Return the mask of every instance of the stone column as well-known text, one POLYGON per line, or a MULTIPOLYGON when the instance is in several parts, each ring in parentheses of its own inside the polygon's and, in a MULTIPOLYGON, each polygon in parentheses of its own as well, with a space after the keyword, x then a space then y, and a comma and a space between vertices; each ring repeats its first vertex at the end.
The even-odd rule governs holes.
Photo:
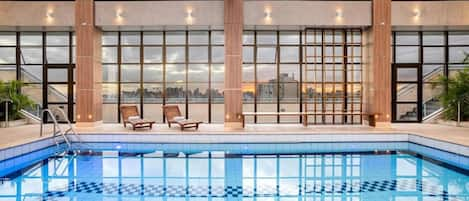
POLYGON ((376 121, 376 127, 389 127, 391 119, 391 53, 391 0, 373 0, 372 13, 372 28, 365 33, 365 46, 367 49, 367 54, 365 58, 366 62, 364 70, 365 75, 364 84, 364 90, 365 113, 373 114, 376 121))
POLYGON ((77 126, 93 126, 102 122, 102 102, 101 85, 102 79, 101 56, 101 30, 95 27, 95 23, 94 0, 75 0, 75 22, 76 44, 76 118, 77 126))
POLYGON ((242 126, 241 120, 242 106, 242 88, 241 84, 242 80, 242 46, 243 24, 243 0, 224 0, 224 18, 225 40, 225 87, 224 91, 225 109, 225 128, 241 128, 242 126))

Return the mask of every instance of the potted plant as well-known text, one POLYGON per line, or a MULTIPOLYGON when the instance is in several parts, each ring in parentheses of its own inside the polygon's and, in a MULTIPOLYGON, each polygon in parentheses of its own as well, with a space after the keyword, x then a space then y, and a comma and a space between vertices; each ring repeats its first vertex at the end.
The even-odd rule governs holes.
POLYGON ((467 55, 463 62, 467 64, 463 70, 456 72, 454 76, 448 77, 444 76, 440 76, 436 85, 446 89, 441 92, 438 97, 444 109, 443 119, 456 121, 458 118, 458 104, 460 104, 461 121, 465 121, 469 120, 469 54, 465 54, 467 55))
POLYGON ((23 82, 15 80, 6 82, 0 80, 0 121, 5 121, 6 111, 5 101, 11 101, 8 106, 8 119, 13 121, 21 119, 20 110, 29 108, 33 107, 35 103, 26 95, 20 93, 20 87, 26 86, 23 82))

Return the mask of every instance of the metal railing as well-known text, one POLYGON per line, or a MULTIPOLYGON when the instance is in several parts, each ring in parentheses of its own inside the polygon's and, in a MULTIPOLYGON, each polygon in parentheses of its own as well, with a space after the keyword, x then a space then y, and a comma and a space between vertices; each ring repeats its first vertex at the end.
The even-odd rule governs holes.
POLYGON ((5 128, 8 128, 9 126, 9 106, 8 108, 9 103, 13 103, 12 100, 8 99, 4 99, 0 101, 0 102, 4 103, 3 102, 5 103, 5 128))
MULTIPOLYGON (((71 148, 71 144, 69 139, 67 138, 67 134, 73 134, 77 139, 80 143, 82 143, 80 139, 73 128, 73 127, 70 121, 63 110, 59 108, 55 108, 54 112, 55 111, 58 111, 62 118, 66 120, 68 128, 64 131, 62 129, 58 123, 57 119, 53 112, 49 109, 45 109, 41 111, 41 116, 45 117, 44 114, 45 112, 49 117, 50 115, 53 125, 53 137, 56 145, 59 146, 60 143, 56 140, 58 136, 64 137, 63 138, 68 147, 71 148)), ((40 133, 40 137, 44 136, 43 135, 44 125, 44 119, 41 119, 40 133)))

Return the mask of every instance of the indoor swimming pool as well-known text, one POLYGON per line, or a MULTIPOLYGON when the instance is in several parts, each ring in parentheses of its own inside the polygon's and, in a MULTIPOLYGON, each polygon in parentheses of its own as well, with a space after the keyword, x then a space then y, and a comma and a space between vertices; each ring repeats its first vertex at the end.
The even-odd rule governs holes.
POLYGON ((53 146, 0 162, 0 201, 47 200, 106 201, 114 200, 201 201, 309 201, 324 200, 359 201, 379 201, 383 200, 406 201, 469 201, 469 161, 467 157, 430 148, 407 142, 387 143, 305 143, 283 144, 160 144, 118 143, 96 143, 76 144, 70 149, 63 145, 59 147, 53 146))

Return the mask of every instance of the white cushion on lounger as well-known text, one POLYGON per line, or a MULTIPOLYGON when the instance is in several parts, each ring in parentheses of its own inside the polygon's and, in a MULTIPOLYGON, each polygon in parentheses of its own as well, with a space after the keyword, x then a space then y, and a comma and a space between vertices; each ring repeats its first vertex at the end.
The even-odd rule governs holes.
POLYGON ((128 121, 138 120, 141 118, 138 116, 129 116, 128 119, 128 121))
POLYGON ((177 116, 172 119, 175 121, 180 121, 185 120, 185 117, 183 116, 177 116))

